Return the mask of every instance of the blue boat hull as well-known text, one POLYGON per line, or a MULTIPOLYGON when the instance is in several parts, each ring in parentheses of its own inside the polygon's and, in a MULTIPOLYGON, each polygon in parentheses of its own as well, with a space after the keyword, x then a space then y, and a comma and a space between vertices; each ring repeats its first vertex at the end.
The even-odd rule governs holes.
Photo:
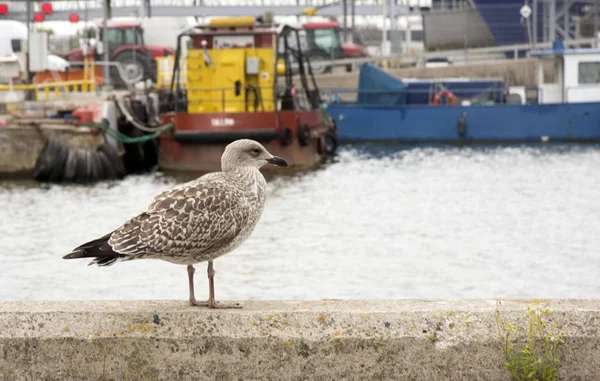
POLYGON ((439 142, 458 143, 566 141, 600 141, 600 102, 571 104, 463 106, 388 105, 330 104, 328 110, 337 126, 340 143, 365 142, 398 142, 413 143, 439 142))

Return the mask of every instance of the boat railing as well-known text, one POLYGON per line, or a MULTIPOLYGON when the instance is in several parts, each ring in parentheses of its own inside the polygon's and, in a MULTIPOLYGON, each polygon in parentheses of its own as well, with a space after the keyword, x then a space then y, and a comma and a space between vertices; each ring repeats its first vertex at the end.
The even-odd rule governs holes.
POLYGON ((515 88, 499 87, 490 87, 486 88, 478 87, 450 88, 442 86, 432 88, 422 89, 367 89, 345 88, 328 88, 322 89, 324 101, 329 104, 364 105, 390 105, 419 106, 440 104, 473 105, 512 104, 532 104, 542 103, 543 97, 543 89, 539 87, 520 87, 525 98, 520 94, 510 91, 515 88))
POLYGON ((33 100, 38 101, 46 101, 64 99, 72 95, 79 96, 83 93, 96 94, 97 88, 97 84, 95 80, 94 69, 95 65, 94 60, 87 60, 80 62, 83 66, 83 78, 79 79, 66 79, 62 76, 62 72, 54 70, 47 70, 43 73, 50 74, 36 79, 33 83, 16 83, 0 84, 0 92, 24 92, 31 93, 33 100))

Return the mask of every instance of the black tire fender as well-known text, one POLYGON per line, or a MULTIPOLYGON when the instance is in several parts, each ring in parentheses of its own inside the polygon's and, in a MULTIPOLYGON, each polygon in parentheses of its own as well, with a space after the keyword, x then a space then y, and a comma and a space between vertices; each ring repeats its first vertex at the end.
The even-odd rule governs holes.
POLYGON ((306 146, 310 144, 311 134, 310 129, 308 125, 304 123, 300 123, 298 126, 298 139, 301 146, 306 146))
POLYGON ((336 153, 338 146, 338 142, 337 137, 332 135, 333 134, 327 134, 325 137, 325 152, 329 155, 333 155, 336 153))
POLYGON ((321 156, 324 152, 325 154, 325 137, 322 136, 318 138, 317 151, 321 156))
POLYGON ((53 159, 51 171, 49 177, 49 181, 54 182, 60 182, 64 175, 64 171, 67 159, 70 151, 69 147, 61 145, 60 143, 57 143, 57 147, 55 153, 54 159, 53 159))
POLYGON ((76 153, 76 160, 75 158, 76 163, 75 180, 77 182, 83 182, 87 181, 87 162, 86 151, 77 148, 76 153))
POLYGON ((111 164, 114 171, 115 171, 117 178, 123 178, 127 174, 124 165, 118 152, 116 148, 109 144, 106 142, 97 148, 104 154, 111 164))
POLYGON ((285 126, 281 128, 279 138, 279 142, 282 146, 286 146, 291 144, 293 141, 293 134, 290 128, 285 126))
POLYGON ((49 139, 41 151, 36 161, 33 172, 33 179, 40 181, 47 181, 49 178, 52 170, 53 158, 56 151, 58 143, 53 139, 49 139))
POLYGON ((99 157, 99 152, 95 151, 88 151, 90 156, 90 164, 91 168, 90 175, 90 181, 98 181, 104 179, 104 172, 102 164, 99 157))
POLYGON ((117 178, 117 174, 110 161, 106 156, 104 152, 100 151, 97 151, 97 155, 101 165, 103 169, 104 177, 106 179, 110 180, 115 179, 117 178))
POLYGON ((75 181, 76 174, 77 158, 77 151, 73 149, 70 149, 68 155, 64 168, 63 175, 63 181, 67 182, 71 182, 75 181))

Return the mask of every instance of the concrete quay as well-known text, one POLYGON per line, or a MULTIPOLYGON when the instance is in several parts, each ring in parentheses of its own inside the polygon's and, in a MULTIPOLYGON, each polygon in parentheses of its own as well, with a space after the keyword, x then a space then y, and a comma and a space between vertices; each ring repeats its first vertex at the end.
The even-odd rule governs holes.
POLYGON ((75 128, 69 125, 50 124, 46 122, 38 125, 11 125, 4 127, 0 127, 0 178, 31 178, 36 162, 48 140, 53 139, 70 148, 94 149, 102 143, 103 139, 98 129, 80 128, 75 128))
MULTIPOLYGON (((213 310, 188 306, 186 301, 31 301, 0 303, 0 380, 370 380, 510 380, 501 346, 495 316, 497 309, 504 320, 526 330, 526 308, 550 308, 552 321, 565 331, 564 342, 558 349, 560 379, 578 381, 600 379, 600 300, 500 300, 485 300, 271 301, 243 301, 241 310, 213 310)), ((525 339, 522 333, 516 335, 517 345, 525 339)))
MULTIPOLYGON (((533 58, 513 60, 500 60, 496 62, 477 63, 464 65, 451 65, 447 67, 412 67, 396 69, 389 69, 388 73, 400 79, 405 78, 499 78, 503 78, 505 87, 514 86, 526 86, 530 87, 537 86, 537 59, 533 58)), ((357 89, 359 81, 359 75, 357 71, 353 73, 314 75, 320 89, 333 88, 342 88, 357 89)), ((544 73, 545 81, 551 81, 554 76, 554 69, 551 62, 544 63, 544 73)))

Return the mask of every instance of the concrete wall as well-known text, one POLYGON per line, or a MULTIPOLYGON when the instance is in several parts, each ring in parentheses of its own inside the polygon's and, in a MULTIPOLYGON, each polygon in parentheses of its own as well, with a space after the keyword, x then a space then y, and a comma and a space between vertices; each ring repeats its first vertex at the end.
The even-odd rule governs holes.
POLYGON ((59 111, 80 108, 86 108, 94 103, 98 103, 98 98, 91 98, 91 94, 83 93, 66 95, 68 99, 56 100, 51 100, 44 102, 30 102, 12 105, 9 112, 1 116, 7 122, 8 126, 0 126, 0 178, 30 177, 40 153, 49 139, 55 139, 63 145, 72 148, 93 149, 99 146, 103 141, 101 131, 84 127, 77 128, 67 124, 62 124, 46 117, 59 111))
POLYGON ((461 49, 465 47, 465 43, 470 47, 478 47, 495 45, 496 41, 490 29, 477 9, 470 9, 469 10, 428 12, 423 14, 424 43, 427 50, 461 49))
POLYGON ((23 125, 17 125, 11 124, 5 127, 0 127, 0 177, 17 177, 21 176, 30 177, 38 158, 48 139, 52 138, 56 139, 62 144, 72 148, 93 149, 102 143, 102 135, 87 128, 76 128, 66 125, 49 125, 43 124, 39 127, 23 125))
MULTIPOLYGON (((506 380, 510 379, 505 367, 495 320, 496 300, 460 301, 427 300, 387 301, 242 302, 242 310, 212 310, 189 306, 183 301, 126 301, 16 302, 0 303, 0 380, 270 380, 506 380)), ((574 381, 597 380, 600 373, 600 300, 552 300, 539 303, 553 310, 552 317, 566 333, 565 342, 559 349, 561 379, 574 381)), ((501 317, 521 328, 526 328, 524 317, 528 305, 536 307, 536 301, 514 300, 500 303, 501 317)))
MULTIPOLYGON (((393 69, 389 70, 391 74, 399 78, 418 78, 455 77, 484 78, 504 78, 505 86, 537 86, 537 59, 522 59, 520 60, 506 60, 490 63, 452 66, 437 68, 414 67, 414 68, 393 69)), ((330 87, 337 87, 356 88, 358 85, 358 73, 348 73, 337 75, 324 75, 316 76, 319 87, 323 89, 330 87)), ((551 61, 544 65, 546 81, 552 79, 554 71, 551 61)))

